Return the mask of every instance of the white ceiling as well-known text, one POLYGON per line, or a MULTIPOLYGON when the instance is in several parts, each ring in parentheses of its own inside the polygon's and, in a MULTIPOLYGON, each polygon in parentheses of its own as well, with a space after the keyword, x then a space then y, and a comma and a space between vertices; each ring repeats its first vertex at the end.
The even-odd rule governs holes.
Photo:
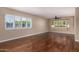
POLYGON ((40 16, 46 18, 50 19, 48 18, 54 18, 56 16, 60 17, 69 16, 75 16, 75 8, 73 7, 12 7, 10 8, 14 9, 25 12, 35 15, 40 16))

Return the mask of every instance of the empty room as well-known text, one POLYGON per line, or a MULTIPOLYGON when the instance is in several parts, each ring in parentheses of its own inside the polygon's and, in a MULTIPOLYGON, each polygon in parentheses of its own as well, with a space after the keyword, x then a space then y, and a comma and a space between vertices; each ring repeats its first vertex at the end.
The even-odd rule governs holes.
POLYGON ((79 50, 79 8, 77 7, 0 7, 0 52, 78 52, 79 50))

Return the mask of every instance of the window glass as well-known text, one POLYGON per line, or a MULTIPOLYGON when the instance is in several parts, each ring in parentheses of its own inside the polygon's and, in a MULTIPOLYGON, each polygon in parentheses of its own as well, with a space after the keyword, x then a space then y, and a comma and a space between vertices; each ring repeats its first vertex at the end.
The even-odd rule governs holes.
POLYGON ((20 16, 15 16, 15 28, 21 28, 21 22, 22 24, 21 17, 20 16))
POLYGON ((5 28, 8 29, 13 29, 14 27, 14 16, 12 15, 7 15, 9 14, 5 15, 5 28))
POLYGON ((56 27, 68 27, 69 25, 69 21, 67 20, 53 20, 52 23, 53 26, 56 27))
POLYGON ((32 19, 30 18, 23 17, 11 15, 7 14, 6 16, 5 14, 5 28, 8 29, 19 29, 22 28, 20 29, 25 28, 27 29, 28 28, 32 28, 32 19))
POLYGON ((27 20, 27 28, 32 28, 32 20, 33 19, 29 18, 27 20))
POLYGON ((26 28, 26 18, 24 17, 22 17, 22 28, 26 28))

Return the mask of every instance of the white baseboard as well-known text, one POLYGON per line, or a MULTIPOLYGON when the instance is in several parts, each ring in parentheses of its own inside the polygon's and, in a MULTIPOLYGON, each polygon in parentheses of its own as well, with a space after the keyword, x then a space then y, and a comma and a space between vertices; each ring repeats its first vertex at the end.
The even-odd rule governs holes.
POLYGON ((1 39, 0 43, 3 42, 9 41, 12 40, 21 38, 30 36, 35 35, 42 34, 43 33, 47 33, 45 32, 38 32, 40 33, 29 34, 24 36, 20 36, 13 38, 2 40, 1 39))
POLYGON ((79 42, 79 40, 74 40, 77 42, 79 42))

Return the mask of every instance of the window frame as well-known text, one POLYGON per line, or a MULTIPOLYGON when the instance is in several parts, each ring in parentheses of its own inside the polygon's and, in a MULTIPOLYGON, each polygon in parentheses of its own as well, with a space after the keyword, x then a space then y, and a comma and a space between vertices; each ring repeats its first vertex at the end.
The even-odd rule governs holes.
MULTIPOLYGON (((67 19, 56 19, 52 20, 51 26, 55 28, 69 28, 70 27, 69 20, 67 19), (59 23, 60 21, 65 21, 65 24, 67 22, 69 24, 60 26, 57 24, 54 25, 53 22, 56 21, 59 23)), ((64 22, 60 22, 62 23, 64 22)))
POLYGON ((31 29, 32 28, 32 18, 31 17, 25 17, 25 16, 16 16, 16 15, 12 15, 12 14, 5 14, 4 19, 5 20, 5 29, 7 29, 7 30, 13 30, 13 29, 31 29), (13 27, 12 28, 7 28, 6 24, 7 20, 6 20, 6 17, 10 17, 10 16, 13 16, 13 27), (20 22, 21 22, 20 27, 16 27, 16 22, 20 18, 20 22), (26 26, 24 27, 22 25, 23 25, 22 22, 23 20, 22 19, 25 18, 26 26), (28 24, 27 23, 28 20, 30 22, 30 27, 27 26, 28 24), (17 18, 16 17, 17 17, 17 18), (18 18, 18 19, 17 18, 18 18), (17 20, 16 19, 17 19, 17 20))
POLYGON ((4 21, 5 19, 5 29, 8 30, 13 30, 15 26, 14 25, 14 17, 16 16, 9 14, 5 14, 4 21), (13 18, 13 27, 11 28, 7 28, 6 21, 7 23, 6 18, 6 17, 10 17, 11 15, 13 18))

